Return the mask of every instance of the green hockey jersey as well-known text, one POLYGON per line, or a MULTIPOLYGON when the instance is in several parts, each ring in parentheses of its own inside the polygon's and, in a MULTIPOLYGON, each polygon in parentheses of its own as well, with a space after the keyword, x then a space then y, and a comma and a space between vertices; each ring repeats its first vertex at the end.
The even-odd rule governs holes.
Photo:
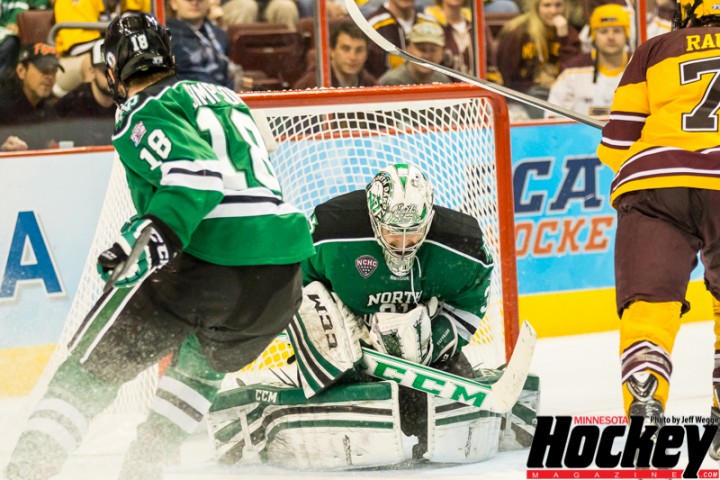
POLYGON ((281 188, 274 174, 265 145, 247 107, 237 95, 227 88, 195 81, 178 81, 177 77, 170 77, 154 84, 128 99, 118 111, 113 144, 125 168, 133 202, 139 215, 151 214, 162 220, 178 235, 186 252, 205 261, 222 265, 295 264, 310 256, 314 251, 306 217, 294 207, 283 200, 281 188))
POLYGON ((384 260, 382 248, 374 237, 370 221, 365 191, 355 191, 335 198, 315 208, 312 220, 316 255, 303 262, 304 282, 320 281, 331 291, 335 292, 345 305, 357 314, 369 314, 384 311, 405 312, 435 296, 443 305, 438 315, 444 315, 455 323, 459 335, 466 343, 472 337, 486 312, 493 261, 485 246, 478 222, 471 216, 435 205, 435 214, 427 238, 418 250, 411 274, 404 277, 397 277, 391 273, 384 260))

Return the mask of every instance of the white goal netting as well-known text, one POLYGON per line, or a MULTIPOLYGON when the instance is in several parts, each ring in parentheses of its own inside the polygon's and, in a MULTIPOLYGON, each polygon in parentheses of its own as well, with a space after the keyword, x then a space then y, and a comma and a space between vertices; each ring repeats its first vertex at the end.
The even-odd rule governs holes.
MULTIPOLYGON (((388 88, 302 92, 286 92, 243 97, 252 108, 258 108, 264 113, 277 146, 271 160, 284 191, 285 198, 309 215, 314 206, 336 195, 364 187, 380 168, 393 163, 414 163, 426 173, 435 187, 436 204, 464 211, 478 219, 496 264, 492 279, 489 310, 473 340, 473 361, 493 367, 505 362, 507 344, 513 345, 517 324, 516 290, 511 185, 509 174, 509 128, 502 98, 468 85, 437 86, 388 88)), ((122 225, 133 213, 122 168, 116 159, 96 233, 81 281, 56 352, 36 390, 43 390, 51 374, 67 354, 65 347, 102 290, 103 285, 96 272, 95 263, 98 253, 112 243, 122 225)), ((113 407, 114 411, 142 412, 149 405, 158 376, 156 367, 124 387, 113 407)), ((281 366, 292 351, 285 342, 276 341, 248 368, 257 370, 281 366)))

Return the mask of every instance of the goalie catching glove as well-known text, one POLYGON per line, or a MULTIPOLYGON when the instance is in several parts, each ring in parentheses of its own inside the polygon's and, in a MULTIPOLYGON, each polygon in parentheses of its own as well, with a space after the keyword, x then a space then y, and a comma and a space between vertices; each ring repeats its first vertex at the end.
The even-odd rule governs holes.
POLYGON ((121 269, 122 273, 115 279, 114 287, 130 287, 142 281, 156 269, 161 268, 172 260, 182 249, 181 241, 177 236, 166 224, 156 217, 148 215, 143 217, 133 217, 123 225, 120 236, 112 246, 100 254, 98 258, 97 269, 103 280, 107 282, 113 275, 116 269, 121 269), (146 229, 149 229, 149 236, 145 245, 137 245, 141 250, 131 265, 125 265, 131 258, 133 250, 146 229))
POLYGON ((426 305, 420 305, 405 313, 397 313, 379 312, 370 316, 368 326, 370 330, 369 339, 373 348, 383 353, 389 354, 410 361, 427 365, 440 361, 444 361, 453 356, 458 350, 458 335, 453 322, 438 312, 438 301, 436 297, 432 297, 426 305))

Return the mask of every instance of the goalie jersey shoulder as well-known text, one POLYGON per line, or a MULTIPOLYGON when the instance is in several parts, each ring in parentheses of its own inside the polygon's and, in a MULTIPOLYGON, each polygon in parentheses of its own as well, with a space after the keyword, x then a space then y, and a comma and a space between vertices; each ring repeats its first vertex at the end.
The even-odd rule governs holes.
POLYGON ((313 233, 313 241, 316 243, 321 241, 345 238, 374 238, 374 234, 371 226, 365 191, 359 190, 335 197, 315 207, 313 214, 313 221, 315 225, 313 233))
MULTIPOLYGON (((375 238, 371 227, 365 190, 357 190, 334 198, 317 206, 314 211, 315 228, 313 232, 313 239, 315 243, 322 241, 345 238, 375 238)), ((477 220, 471 216, 448 208, 435 205, 435 214, 427 240, 432 241, 481 261, 486 264, 492 263, 492 259, 485 248, 483 235, 477 220)))
POLYGON ((484 238, 478 221, 472 216, 448 208, 435 205, 435 213, 427 240, 440 244, 476 259, 485 264, 492 264, 493 260, 485 246, 484 238))

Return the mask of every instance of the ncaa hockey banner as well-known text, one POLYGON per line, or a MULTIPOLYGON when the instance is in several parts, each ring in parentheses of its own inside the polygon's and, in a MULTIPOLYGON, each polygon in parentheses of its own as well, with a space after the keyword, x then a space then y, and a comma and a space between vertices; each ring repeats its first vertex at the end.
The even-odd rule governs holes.
POLYGON ((109 148, 79 153, 59 150, 42 155, 5 157, 0 158, 0 177, 2 181, 2 201, 0 205, 0 365, 0 395, 23 394, 34 382, 33 373, 39 374, 61 332, 86 260, 102 205, 113 159, 109 148))

